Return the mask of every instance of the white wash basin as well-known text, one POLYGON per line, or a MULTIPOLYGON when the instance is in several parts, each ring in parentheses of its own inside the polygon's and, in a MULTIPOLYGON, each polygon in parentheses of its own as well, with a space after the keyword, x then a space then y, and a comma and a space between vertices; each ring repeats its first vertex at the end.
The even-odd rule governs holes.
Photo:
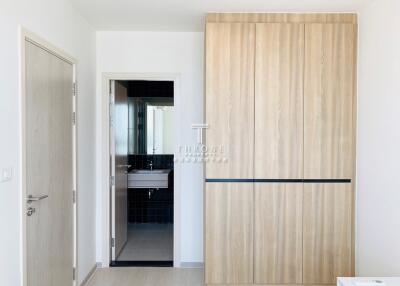
POLYGON ((128 173, 128 188, 168 188, 168 176, 171 170, 169 169, 157 169, 153 170, 133 170, 128 173))
POLYGON ((129 173, 140 174, 162 174, 169 173, 170 170, 161 169, 159 170, 134 170, 131 172, 129 173))

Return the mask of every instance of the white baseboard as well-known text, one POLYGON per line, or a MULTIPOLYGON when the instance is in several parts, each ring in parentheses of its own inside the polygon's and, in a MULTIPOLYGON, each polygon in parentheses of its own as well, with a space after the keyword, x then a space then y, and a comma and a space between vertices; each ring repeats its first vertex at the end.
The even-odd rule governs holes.
POLYGON ((89 272, 84 279, 80 285, 81 286, 83 286, 87 284, 94 275, 96 271, 97 267, 97 264, 99 263, 96 263, 89 272))
POLYGON ((204 263, 202 262, 181 262, 180 265, 181 268, 202 268, 204 267, 204 263))

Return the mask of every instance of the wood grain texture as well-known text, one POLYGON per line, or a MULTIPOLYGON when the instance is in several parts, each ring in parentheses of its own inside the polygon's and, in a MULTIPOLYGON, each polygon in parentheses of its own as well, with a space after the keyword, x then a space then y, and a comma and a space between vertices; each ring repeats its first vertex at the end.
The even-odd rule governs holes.
POLYGON ((302 214, 303 192, 303 184, 255 184, 255 224, 254 247, 254 283, 259 284, 302 284, 302 214))
POLYGON ((254 195, 253 184, 241 183, 206 183, 205 204, 205 277, 206 283, 225 284, 244 284, 253 283, 253 226, 254 204, 254 195))
POLYGON ((353 115, 355 111, 355 70, 355 64, 356 26, 352 24, 305 24, 305 61, 304 106, 304 179, 348 179, 354 177, 354 157, 353 153, 354 135, 353 115))
POLYGON ((215 147, 219 158, 225 157, 228 161, 224 163, 209 161, 206 165, 206 178, 253 178, 254 134, 254 58, 255 24, 232 24, 226 23, 218 24, 212 23, 207 25, 206 38, 206 121, 209 125, 206 134, 206 144, 210 151, 215 147), (223 152, 219 152, 221 145, 223 152))
POLYGON ((303 178, 303 84, 304 50, 304 24, 286 24, 256 24, 255 93, 255 178, 294 179, 303 178))
POLYGON ((26 207, 32 207, 37 210, 32 216, 28 216, 26 222, 27 260, 27 285, 54 286, 52 285, 68 286, 72 285, 73 250, 73 206, 72 201, 73 179, 73 128, 72 123, 73 99, 72 95, 73 75, 73 66, 56 56, 30 42, 25 41, 26 63, 26 183, 27 195, 39 196, 48 194, 48 198, 26 205, 26 207))
POLYGON ((208 13, 206 16, 206 23, 233 23, 237 22, 242 23, 353 23, 353 24, 357 23, 357 14, 353 13, 284 13, 208 13))
MULTIPOLYGON (((353 46, 355 58, 354 57, 353 72, 354 76, 353 77, 354 81, 353 90, 354 95, 352 120, 353 122, 353 155, 352 159, 353 163, 352 169, 354 178, 356 177, 357 159, 357 119, 358 111, 357 113, 358 103, 358 50, 358 29, 356 26, 354 29, 354 35, 355 41, 353 46)), ((356 199, 357 181, 355 178, 352 182, 352 220, 353 224, 352 231, 352 276, 355 276, 356 271, 355 266, 356 266, 355 257, 356 256, 355 251, 356 251, 355 240, 356 234, 355 236, 356 229, 355 225, 356 219, 356 199)))
MULTIPOLYGON (((208 17, 206 41, 206 119, 211 128, 207 132, 207 146, 218 142, 228 148, 226 153, 231 161, 226 165, 206 165, 206 178, 253 178, 249 163, 254 162, 254 178, 354 179, 355 159, 356 79, 356 27, 357 17, 353 15, 327 14, 322 15, 240 14, 213 14, 208 17), (254 130, 250 129, 252 121, 248 116, 252 102, 242 101, 244 94, 251 95, 250 77, 254 79, 254 130), (255 36, 246 37, 242 29, 252 29, 249 23, 255 23, 255 36), (248 139, 256 146, 252 154, 240 137, 248 139), (250 37, 254 38, 255 52, 242 53, 251 48, 250 37), (247 78, 245 74, 251 72, 251 62, 256 72, 247 78), (249 130, 256 134, 253 139, 249 130), (231 78, 236 78, 235 87, 231 78)), ((352 184, 304 184, 305 192, 297 190, 301 184, 255 184, 253 208, 235 202, 240 199, 247 205, 249 198, 239 199, 238 184, 206 184, 205 231, 206 284, 267 285, 293 284, 334 285, 337 276, 354 275, 354 193, 352 184), (239 213, 248 207, 246 214, 254 210, 254 221, 242 214, 233 219, 233 210, 240 205, 239 213), (251 243, 254 247, 254 266, 242 250, 251 243), (254 228, 254 239, 249 238, 250 226, 254 228), (210 198, 210 187, 216 192, 210 198), (254 271, 254 279, 250 271, 250 265, 254 271), (240 264, 235 258, 241 256, 240 264), (231 244, 237 246, 233 252, 231 244)))
POLYGON ((114 120, 113 129, 114 127, 115 145, 115 223, 115 246, 116 260, 127 242, 128 222, 128 205, 127 198, 128 180, 127 176, 128 164, 128 92, 127 88, 117 81, 115 83, 115 113, 113 116, 114 120))
POLYGON ((337 277, 346 277, 352 275, 352 203, 352 184, 304 184, 303 245, 303 284, 335 283, 337 277))

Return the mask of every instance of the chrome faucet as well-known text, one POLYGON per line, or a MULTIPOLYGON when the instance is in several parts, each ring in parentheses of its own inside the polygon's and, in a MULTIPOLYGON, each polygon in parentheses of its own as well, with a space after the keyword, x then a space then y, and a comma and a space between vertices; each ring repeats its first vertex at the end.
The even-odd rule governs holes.
POLYGON ((153 169, 153 161, 151 160, 149 160, 149 164, 151 172, 153 169))

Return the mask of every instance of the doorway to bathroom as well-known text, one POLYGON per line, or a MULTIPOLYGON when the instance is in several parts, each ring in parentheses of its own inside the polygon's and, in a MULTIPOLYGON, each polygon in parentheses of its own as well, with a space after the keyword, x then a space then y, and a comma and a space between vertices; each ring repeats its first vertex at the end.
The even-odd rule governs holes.
POLYGON ((175 84, 173 80, 150 80, 137 79, 133 80, 110 80, 110 103, 109 107, 110 121, 109 127, 110 179, 110 266, 173 266, 174 260, 174 156, 175 149, 174 110, 174 88, 175 84))

